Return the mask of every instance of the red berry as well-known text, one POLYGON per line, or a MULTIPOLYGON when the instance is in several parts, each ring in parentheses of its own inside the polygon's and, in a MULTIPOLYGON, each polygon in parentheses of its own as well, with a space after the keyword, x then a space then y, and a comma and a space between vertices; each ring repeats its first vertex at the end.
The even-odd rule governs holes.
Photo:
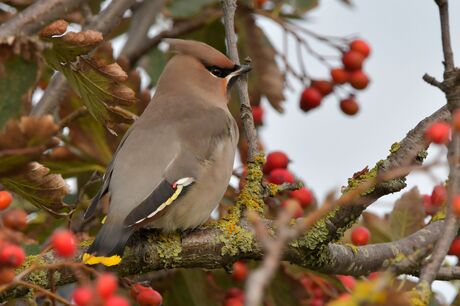
POLYGON ((301 95, 300 104, 300 108, 304 111, 306 112, 317 107, 321 104, 322 99, 322 95, 318 89, 311 87, 307 87, 309 88, 305 88, 301 95))
POLYGON ((354 51, 349 51, 345 53, 344 53, 342 57, 342 62, 344 66, 347 71, 351 71, 360 70, 364 61, 364 57, 361 53, 354 51))
POLYGON ((92 289, 88 287, 78 287, 73 291, 72 298, 74 300, 75 304, 79 306, 83 306, 90 305, 90 303, 94 300, 93 293, 92 289))
POLYGON ((104 273, 97 278, 96 285, 96 289, 99 295, 104 299, 106 299, 112 296, 115 292, 117 290, 118 284, 117 278, 112 274, 110 273, 104 273))
POLYGON ((260 105, 258 106, 252 106, 252 112, 254 123, 257 126, 263 125, 263 120, 264 110, 260 105))
POLYGON ((11 203, 13 199, 13 198, 10 192, 6 191, 0 191, 0 210, 6 209, 11 203))
POLYGON ((442 185, 438 185, 433 188, 431 196, 431 201, 432 205, 438 206, 438 207, 444 204, 447 200, 447 192, 446 188, 442 185))
POLYGON ((231 298, 226 300, 225 301, 224 306, 242 306, 244 305, 242 300, 235 298, 231 298))
POLYGON ((424 195, 422 196, 424 209, 425 210, 425 214, 428 215, 433 216, 438 211, 439 207, 435 205, 433 205, 431 199, 431 195, 424 195))
POLYGON ((248 269, 247 264, 241 261, 237 261, 233 264, 232 271, 232 278, 237 281, 241 281, 245 280, 248 274, 248 269))
POLYGON ((53 235, 51 239, 51 243, 53 248, 59 256, 64 257, 71 257, 75 254, 76 250, 76 243, 74 234, 70 231, 66 230, 57 230, 53 235))
POLYGON ((458 217, 460 217, 460 196, 455 196, 453 200, 452 206, 452 210, 454 214, 458 217))
POLYGON ((450 141, 451 129, 450 125, 444 122, 437 122, 431 124, 426 131, 425 135, 428 140, 434 143, 439 144, 446 144, 450 141))
POLYGON ((374 280, 380 277, 381 276, 381 272, 377 271, 373 271, 375 272, 368 273, 370 274, 366 277, 370 280, 374 280))
POLYGON ((349 46, 350 46, 350 49, 359 53, 365 58, 367 58, 370 54, 371 50, 370 47, 366 41, 360 39, 356 39, 351 42, 349 46))
POLYGON ((458 109, 454 112, 452 120, 452 124, 455 130, 460 131, 460 109, 458 109))
POLYGON ((350 116, 352 116, 359 112, 359 105, 354 98, 348 98, 340 101, 340 108, 342 111, 344 113, 350 116))
POLYGON ((2 219, 4 226, 14 230, 24 230, 27 226, 27 214, 23 209, 17 208, 16 209, 12 209, 8 211, 3 214, 2 219))
POLYGON ((138 294, 141 292, 141 291, 150 289, 150 287, 147 287, 142 285, 138 283, 132 285, 130 290, 130 294, 133 299, 136 299, 138 294))
POLYGON ((356 281, 354 277, 353 276, 343 275, 337 275, 337 277, 341 282, 344 287, 349 290, 353 290, 356 284, 356 281))
POLYGON ((287 155, 283 152, 281 151, 273 151, 267 155, 266 162, 264 166, 263 171, 265 174, 269 174, 273 169, 283 168, 283 169, 287 168, 287 167, 289 163, 289 159, 287 155))
POLYGON ((104 306, 130 306, 130 305, 129 301, 125 298, 121 296, 112 296, 108 298, 104 304, 104 306))
POLYGON ((449 255, 454 255, 458 257, 460 257, 460 237, 456 237, 452 242, 448 252, 449 255))
POLYGON ((305 208, 313 203, 313 196, 312 192, 308 189, 304 187, 301 188, 297 190, 295 190, 290 193, 291 198, 298 200, 298 201, 304 209, 305 208))
POLYGON ((240 300, 243 301, 244 299, 244 293, 241 289, 234 287, 228 290, 225 296, 225 299, 235 298, 240 300))
POLYGON ((256 0, 255 2, 255 6, 258 8, 262 8, 264 4, 265 4, 267 0, 256 0))
POLYGON ((293 174, 289 171, 286 169, 278 168, 271 171, 268 177, 268 181, 271 183, 279 185, 285 183, 293 183, 295 182, 295 178, 293 174))
POLYGON ((323 97, 328 95, 329 94, 333 91, 333 85, 330 81, 322 80, 312 80, 311 85, 311 87, 315 88, 320 92, 323 97))
POLYGON ((354 229, 351 234, 351 238, 354 245, 360 246, 368 244, 368 243, 370 239, 370 233, 368 229, 364 227, 360 226, 354 229))
POLYGON ((16 268, 20 266, 21 266, 25 259, 25 254, 24 250, 20 247, 12 244, 6 244, 0 251, 0 262, 3 264, 16 268))
POLYGON ((312 306, 321 306, 325 305, 324 302, 325 301, 321 298, 314 298, 314 299, 310 301, 309 305, 312 306))
POLYGON ((15 275, 15 271, 13 268, 9 268, 3 267, 1 268, 0 269, 0 285, 3 285, 11 283, 13 281, 16 274, 15 275))
POLYGON ((345 70, 342 68, 333 68, 330 73, 331 73, 332 80, 333 80, 335 84, 344 84, 349 81, 349 73, 345 70))
POLYGON ((146 288, 148 289, 141 290, 137 297, 137 301, 140 306, 158 306, 162 304, 162 299, 163 301, 161 294, 155 290, 151 288, 146 288))
POLYGON ((301 205, 300 204, 297 200, 293 199, 287 199, 281 203, 280 207, 284 209, 288 209, 291 210, 292 216, 294 218, 298 218, 302 217, 304 212, 301 205))
POLYGON ((368 86, 369 82, 369 79, 366 73, 365 74, 362 70, 358 70, 350 73, 349 81, 351 86, 356 89, 360 90, 364 89, 368 86))

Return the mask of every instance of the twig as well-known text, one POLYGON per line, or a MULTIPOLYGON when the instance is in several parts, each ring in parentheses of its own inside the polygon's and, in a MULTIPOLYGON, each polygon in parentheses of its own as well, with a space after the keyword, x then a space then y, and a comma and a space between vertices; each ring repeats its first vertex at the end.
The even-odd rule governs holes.
MULTIPOLYGON (((237 81, 236 84, 240 101, 241 118, 248 143, 248 162, 253 162, 258 154, 257 141, 257 135, 253 119, 251 106, 250 104, 247 85, 247 76, 240 76, 237 81)), ((236 0, 221 0, 224 14, 224 24, 226 36, 227 50, 230 59, 235 63, 239 65, 240 63, 237 47, 237 38, 235 33, 234 20, 235 13, 237 6, 236 0)))
POLYGON ((450 35, 449 17, 448 4, 448 0, 435 0, 436 4, 437 4, 439 9, 441 29, 442 41, 442 47, 444 56, 445 72, 449 72, 454 70, 455 66, 454 61, 450 35))
POLYGON ((62 297, 38 285, 20 280, 15 282, 16 284, 39 291, 44 294, 50 297, 51 298, 56 300, 65 305, 71 306, 72 304, 68 301, 62 297))
POLYGON ((62 18, 62 16, 73 11, 86 1, 84 0, 39 0, 34 3, 0 26, 0 42, 8 39, 13 36, 22 35, 26 36, 34 34, 41 30, 44 26, 58 18, 62 18))
POLYGON ((423 80, 429 84, 438 88, 442 90, 443 91, 445 90, 443 85, 442 82, 440 82, 434 77, 426 73, 423 76, 423 80))
POLYGON ((59 129, 59 130, 65 127, 75 120, 84 115, 88 113, 87 107, 83 106, 75 110, 65 117, 58 123, 59 129))

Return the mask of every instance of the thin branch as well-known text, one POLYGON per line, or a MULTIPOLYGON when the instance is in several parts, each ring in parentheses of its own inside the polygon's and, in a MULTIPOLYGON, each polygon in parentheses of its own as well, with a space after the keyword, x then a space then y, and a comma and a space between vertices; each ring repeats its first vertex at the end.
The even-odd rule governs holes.
POLYGON ((426 73, 423 76, 423 80, 429 84, 438 88, 442 90, 443 91, 445 90, 443 85, 442 82, 440 82, 434 77, 426 73))
MULTIPOLYGON (((241 118, 243 123, 243 127, 248 141, 248 162, 253 162, 258 154, 257 141, 257 134, 253 120, 252 111, 249 99, 247 83, 247 76, 240 76, 237 81, 236 84, 240 101, 241 118)), ((224 24, 226 36, 227 53, 228 53, 230 59, 235 63, 239 65, 240 63, 237 46, 237 38, 235 33, 234 20, 235 13, 237 6, 236 0, 222 0, 222 6, 224 14, 224 24)))
POLYGON ((57 19, 76 9, 86 2, 85 0, 39 0, 34 3, 0 26, 0 41, 7 41, 10 37, 20 35, 26 36, 35 34, 48 24, 57 19))
POLYGON ((448 0, 435 0, 436 4, 437 4, 439 9, 441 29, 442 41, 442 45, 444 57, 445 71, 446 72, 454 71, 455 67, 452 48, 451 44, 450 31, 449 19, 448 0))

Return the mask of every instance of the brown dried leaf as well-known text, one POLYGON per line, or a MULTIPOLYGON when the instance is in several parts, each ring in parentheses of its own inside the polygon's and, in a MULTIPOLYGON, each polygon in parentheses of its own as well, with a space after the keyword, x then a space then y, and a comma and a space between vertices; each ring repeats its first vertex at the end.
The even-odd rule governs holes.
POLYGON ((65 33, 68 26, 68 23, 64 20, 57 20, 49 25, 42 29, 39 35, 42 37, 51 37, 55 35, 61 35, 65 33))
POLYGON ((5 187, 26 199, 31 203, 50 212, 57 214, 66 206, 63 202, 64 197, 70 192, 64 180, 60 174, 50 174, 50 170, 37 162, 31 162, 22 168, 20 172, 13 176, 2 177, 0 181, 5 187))
POLYGON ((87 31, 79 32, 69 32, 65 35, 63 37, 63 42, 68 43, 75 46, 75 47, 86 48, 90 48, 95 47, 100 43, 103 41, 103 37, 101 33, 96 31, 90 30, 85 30, 87 31))
POLYGON ((252 15, 246 13, 243 18, 243 24, 245 28, 246 36, 247 51, 252 61, 253 69, 254 69, 253 74, 256 77, 257 87, 261 95, 266 96, 273 108, 280 112, 284 111, 281 104, 285 99, 283 91, 284 87, 284 77, 277 64, 275 59, 276 55, 275 51, 262 29, 257 26, 252 15))

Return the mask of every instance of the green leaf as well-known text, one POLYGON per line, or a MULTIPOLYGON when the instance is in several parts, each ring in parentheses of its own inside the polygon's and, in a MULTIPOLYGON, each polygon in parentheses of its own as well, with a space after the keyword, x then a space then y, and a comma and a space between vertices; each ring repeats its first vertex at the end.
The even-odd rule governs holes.
POLYGON ((21 114, 23 99, 34 84, 37 78, 37 74, 38 68, 36 63, 32 61, 28 61, 20 57, 15 55, 3 61, 0 60, 0 127, 4 125, 9 118, 18 118, 21 114))
POLYGON ((151 78, 151 82, 154 86, 157 83, 160 76, 167 62, 167 58, 166 54, 161 51, 160 49, 156 48, 151 51, 147 54, 146 60, 142 65, 150 77, 151 78))
POLYGON ((415 187, 408 192, 402 195, 400 199, 397 200, 393 209, 390 215, 390 220, 391 236, 393 240, 398 240, 408 236, 409 235, 424 227, 424 219, 425 215, 421 197, 418 189, 415 187))
POLYGON ((226 54, 225 33, 225 29, 223 24, 220 19, 221 18, 217 18, 213 20, 211 19, 209 23, 202 27, 200 29, 182 37, 182 38, 195 40, 203 42, 211 46, 225 54, 226 54))
POLYGON ((201 12, 203 6, 213 3, 219 3, 215 0, 193 0, 195 1, 187 0, 173 0, 167 7, 167 8, 173 17, 180 17, 184 18, 196 15, 201 12))

